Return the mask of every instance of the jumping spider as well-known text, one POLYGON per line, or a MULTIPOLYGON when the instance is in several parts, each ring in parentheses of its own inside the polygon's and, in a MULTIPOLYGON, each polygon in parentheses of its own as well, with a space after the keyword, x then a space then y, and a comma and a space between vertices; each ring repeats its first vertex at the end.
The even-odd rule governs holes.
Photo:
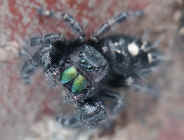
POLYGON ((57 116, 56 120, 64 126, 72 128, 82 128, 80 127, 95 128, 105 123, 108 118, 117 114, 125 105, 123 98, 120 94, 110 90, 110 87, 121 87, 130 86, 141 77, 144 72, 149 70, 157 65, 159 61, 154 55, 157 51, 153 43, 151 43, 142 39, 137 39, 136 37, 122 34, 118 35, 113 35, 101 38, 101 36, 109 31, 114 24, 123 22, 129 17, 136 16, 140 16, 144 13, 142 11, 128 12, 120 12, 120 14, 111 18, 91 35, 87 40, 84 31, 80 25, 73 17, 66 13, 56 12, 40 9, 39 12, 40 15, 63 20, 64 20, 78 36, 77 38, 68 40, 61 34, 53 33, 38 37, 34 37, 30 39, 30 47, 38 46, 39 49, 31 56, 29 58, 24 64, 21 71, 21 75, 26 82, 29 82, 31 77, 37 68, 42 67, 46 76, 52 85, 56 85, 61 84, 69 90, 66 96, 66 101, 75 105, 77 112, 71 116, 57 116))

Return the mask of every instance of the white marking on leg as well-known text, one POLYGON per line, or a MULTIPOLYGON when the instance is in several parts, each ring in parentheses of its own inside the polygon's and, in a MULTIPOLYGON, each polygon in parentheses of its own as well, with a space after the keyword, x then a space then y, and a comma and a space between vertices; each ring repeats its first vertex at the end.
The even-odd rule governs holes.
POLYGON ((134 79, 132 77, 128 77, 126 80, 127 85, 130 86, 134 83, 134 79))
POLYGON ((147 41, 144 41, 141 47, 141 48, 145 53, 146 51, 146 49, 147 41))
POLYGON ((153 61, 153 57, 151 53, 149 53, 147 54, 148 60, 148 62, 151 64, 153 61))

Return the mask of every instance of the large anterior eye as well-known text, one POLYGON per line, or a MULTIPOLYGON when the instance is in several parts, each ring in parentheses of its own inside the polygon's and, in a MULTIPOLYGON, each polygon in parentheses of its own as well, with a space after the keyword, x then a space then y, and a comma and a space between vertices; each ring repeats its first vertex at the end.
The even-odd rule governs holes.
POLYGON ((73 66, 68 68, 62 73, 61 78, 61 83, 64 84, 68 83, 69 82, 74 79, 77 75, 77 71, 75 67, 73 66))
POLYGON ((79 92, 84 89, 85 89, 87 85, 87 81, 86 81, 85 77, 79 74, 75 80, 74 81, 72 87, 72 92, 75 92, 73 93, 78 92, 79 92))
POLYGON ((61 82, 62 84, 66 84, 72 81, 73 79, 72 88, 73 89, 71 89, 73 93, 76 93, 81 91, 86 88, 87 84, 87 81, 85 77, 77 72, 77 69, 73 66, 72 66, 68 68, 61 74, 61 82))

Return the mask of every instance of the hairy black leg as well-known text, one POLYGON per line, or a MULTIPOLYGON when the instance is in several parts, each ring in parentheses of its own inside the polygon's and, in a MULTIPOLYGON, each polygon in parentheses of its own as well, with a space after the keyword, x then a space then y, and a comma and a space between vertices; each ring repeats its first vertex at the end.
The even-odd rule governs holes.
POLYGON ((64 42, 65 40, 64 36, 58 33, 52 33, 44 35, 41 41, 41 45, 42 47, 39 53, 40 53, 40 57, 43 67, 46 68, 51 64, 51 60, 50 56, 51 50, 53 46, 53 42, 54 43, 57 41, 64 42))
POLYGON ((34 46, 41 45, 41 44, 43 40, 44 39, 40 36, 35 36, 31 38, 30 39, 30 46, 34 46))
POLYGON ((49 33, 51 34, 47 34, 43 36, 35 36, 30 39, 30 46, 34 46, 41 45, 49 44, 55 41, 59 40, 64 41, 65 40, 63 35, 59 33, 49 33))
POLYGON ((65 39, 63 35, 59 33, 52 33, 44 35, 44 39, 43 37, 44 43, 49 44, 50 44, 56 41, 65 41, 65 39))
POLYGON ((58 116, 57 115, 56 120, 64 126, 66 127, 75 128, 85 128, 83 127, 90 128, 94 128, 102 126, 103 127, 109 127, 110 125, 111 119, 109 119, 117 114, 121 111, 125 104, 123 99, 118 93, 111 91, 107 89, 102 89, 96 96, 86 100, 84 100, 84 102, 77 105, 77 110, 78 110, 74 115, 70 116, 58 116), (108 119, 108 124, 105 124, 105 123, 108 119))
POLYGON ((79 113, 77 114, 77 113, 70 116, 65 116, 59 115, 56 117, 56 121, 62 125, 62 126, 70 128, 81 128, 82 126, 80 119, 80 114, 79 113))
POLYGON ((143 15, 143 11, 137 11, 133 12, 122 12, 118 14, 119 15, 113 17, 107 21, 107 22, 100 26, 101 27, 97 29, 93 34, 91 38, 92 39, 96 41, 97 39, 98 41, 98 38, 107 32, 110 31, 111 27, 116 24, 119 24, 126 20, 128 17, 135 16, 139 16, 143 15))
POLYGON ((43 16, 52 17, 53 17, 60 20, 60 19, 67 23, 72 29, 72 31, 78 34, 80 39, 83 40, 84 40, 85 36, 84 30, 83 30, 81 25, 70 15, 66 13, 62 12, 56 12, 42 9, 38 9, 39 14, 43 16))
POLYGON ((37 37, 39 36, 33 37, 30 40, 30 47, 40 45, 39 49, 32 55, 30 53, 29 46, 24 47, 20 52, 20 56, 23 57, 24 57, 25 61, 23 66, 21 70, 21 75, 25 82, 26 83, 30 83, 31 81, 31 77, 37 69, 41 66, 43 66, 45 68, 51 63, 50 56, 49 57, 49 52, 52 46, 52 42, 59 40, 63 41, 64 39, 64 37, 60 34, 55 33, 51 33, 43 36, 37 37))
POLYGON ((103 103, 95 98, 96 99, 89 99, 84 101, 84 103, 81 103, 77 108, 78 111, 72 116, 58 116, 57 115, 56 120, 64 126, 66 127, 75 128, 95 128, 99 126, 100 126, 107 117, 104 107, 103 103))
MULTIPOLYGON (((38 70, 39 64, 32 59, 28 59, 24 64, 21 70, 21 76, 26 84, 28 84, 32 81, 30 79, 32 75, 33 75, 36 70, 37 68, 38 70)), ((36 58, 35 56, 34 60, 36 58)))
POLYGON ((106 110, 109 114, 111 116, 115 115, 122 111, 123 107, 125 106, 124 99, 119 93, 112 91, 108 89, 104 89, 100 92, 101 100, 104 102, 106 110))

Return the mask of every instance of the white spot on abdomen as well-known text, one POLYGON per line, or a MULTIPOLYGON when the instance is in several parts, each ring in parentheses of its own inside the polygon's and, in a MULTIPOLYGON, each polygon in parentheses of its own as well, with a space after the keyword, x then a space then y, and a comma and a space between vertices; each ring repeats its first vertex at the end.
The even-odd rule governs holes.
POLYGON ((137 56, 139 53, 139 49, 138 45, 134 42, 128 45, 128 49, 129 53, 133 56, 137 56))

